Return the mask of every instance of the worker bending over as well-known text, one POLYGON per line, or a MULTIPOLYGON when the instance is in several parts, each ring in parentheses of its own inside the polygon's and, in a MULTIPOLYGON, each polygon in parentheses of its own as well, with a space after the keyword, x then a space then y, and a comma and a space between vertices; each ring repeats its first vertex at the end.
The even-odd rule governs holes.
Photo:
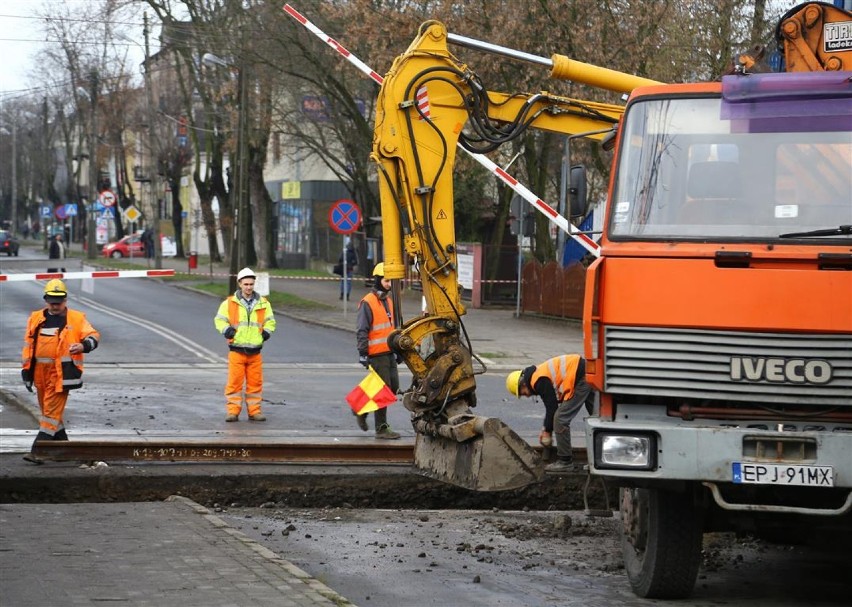
POLYGON ((584 404, 590 409, 593 401, 593 392, 585 377, 585 360, 579 355, 559 355, 544 362, 509 374, 506 381, 507 390, 517 398, 536 396, 541 398, 546 409, 543 426, 539 436, 540 443, 546 447, 551 446, 554 432, 556 437, 557 460, 545 467, 545 472, 551 474, 569 473, 580 471, 573 461, 570 431, 571 422, 584 404))

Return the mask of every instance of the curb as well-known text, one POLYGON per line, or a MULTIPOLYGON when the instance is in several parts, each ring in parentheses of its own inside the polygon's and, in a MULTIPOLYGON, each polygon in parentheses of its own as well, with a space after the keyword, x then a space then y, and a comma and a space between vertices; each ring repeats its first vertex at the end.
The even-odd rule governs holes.
POLYGON ((289 561, 250 538, 240 531, 231 527, 223 520, 205 507, 183 496, 175 495, 168 497, 165 501, 183 504, 195 513, 207 520, 216 530, 224 532, 236 539, 265 559, 277 565, 289 575, 306 585, 312 591, 341 607, 356 607, 356 605, 341 595, 289 561))

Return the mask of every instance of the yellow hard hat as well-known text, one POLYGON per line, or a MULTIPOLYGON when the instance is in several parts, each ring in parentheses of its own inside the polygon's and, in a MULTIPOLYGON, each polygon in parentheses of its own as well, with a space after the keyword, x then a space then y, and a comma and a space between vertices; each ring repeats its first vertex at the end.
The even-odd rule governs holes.
POLYGON ((63 281, 59 279, 51 279, 46 284, 44 290, 44 300, 51 303, 58 303, 65 300, 67 296, 67 288, 63 281))
POLYGON ((373 270, 373 276, 377 276, 384 277, 384 266, 383 262, 377 263, 373 270))
POLYGON ((521 379, 522 371, 518 370, 519 371, 514 371, 509 374, 506 379, 506 388, 509 393, 519 398, 520 398, 519 389, 521 379))

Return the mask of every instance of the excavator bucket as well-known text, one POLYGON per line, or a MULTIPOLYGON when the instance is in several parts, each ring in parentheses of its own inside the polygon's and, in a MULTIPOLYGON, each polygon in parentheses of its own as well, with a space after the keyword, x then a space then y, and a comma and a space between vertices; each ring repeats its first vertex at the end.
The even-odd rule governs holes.
POLYGON ((544 475, 544 465, 539 454, 526 442, 499 419, 467 415, 460 415, 439 426, 434 426, 418 428, 415 446, 415 465, 430 477, 458 486, 477 491, 497 491, 521 488, 530 484, 541 481, 544 475))

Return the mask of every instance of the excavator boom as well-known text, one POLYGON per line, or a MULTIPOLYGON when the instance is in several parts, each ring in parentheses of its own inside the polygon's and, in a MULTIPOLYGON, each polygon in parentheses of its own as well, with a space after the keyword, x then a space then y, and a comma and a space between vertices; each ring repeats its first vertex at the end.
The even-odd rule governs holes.
MULTIPOLYGON (((403 398, 418 436, 414 462, 430 476, 475 490, 497 490, 519 487, 541 479, 543 469, 537 452, 498 419, 478 417, 470 411, 476 404, 473 354, 463 335, 464 308, 458 284, 452 179, 457 145, 475 153, 486 153, 520 136, 529 128, 599 139, 615 128, 623 112, 622 106, 574 99, 545 92, 509 95, 487 91, 476 74, 450 54, 447 44, 451 37, 440 22, 424 22, 416 39, 394 62, 384 80, 378 97, 372 159, 377 163, 383 223, 385 277, 402 279, 411 260, 420 273, 427 313, 402 325, 388 340, 393 350, 402 356, 413 375, 412 385, 403 398)), ((656 82, 557 57, 541 60, 554 74, 620 92, 656 82)), ((485 44, 453 36, 454 41, 470 46, 485 44)), ((482 49, 506 55, 508 50, 489 45, 482 49)), ((530 56, 511 55, 514 59, 529 60, 530 56)))

